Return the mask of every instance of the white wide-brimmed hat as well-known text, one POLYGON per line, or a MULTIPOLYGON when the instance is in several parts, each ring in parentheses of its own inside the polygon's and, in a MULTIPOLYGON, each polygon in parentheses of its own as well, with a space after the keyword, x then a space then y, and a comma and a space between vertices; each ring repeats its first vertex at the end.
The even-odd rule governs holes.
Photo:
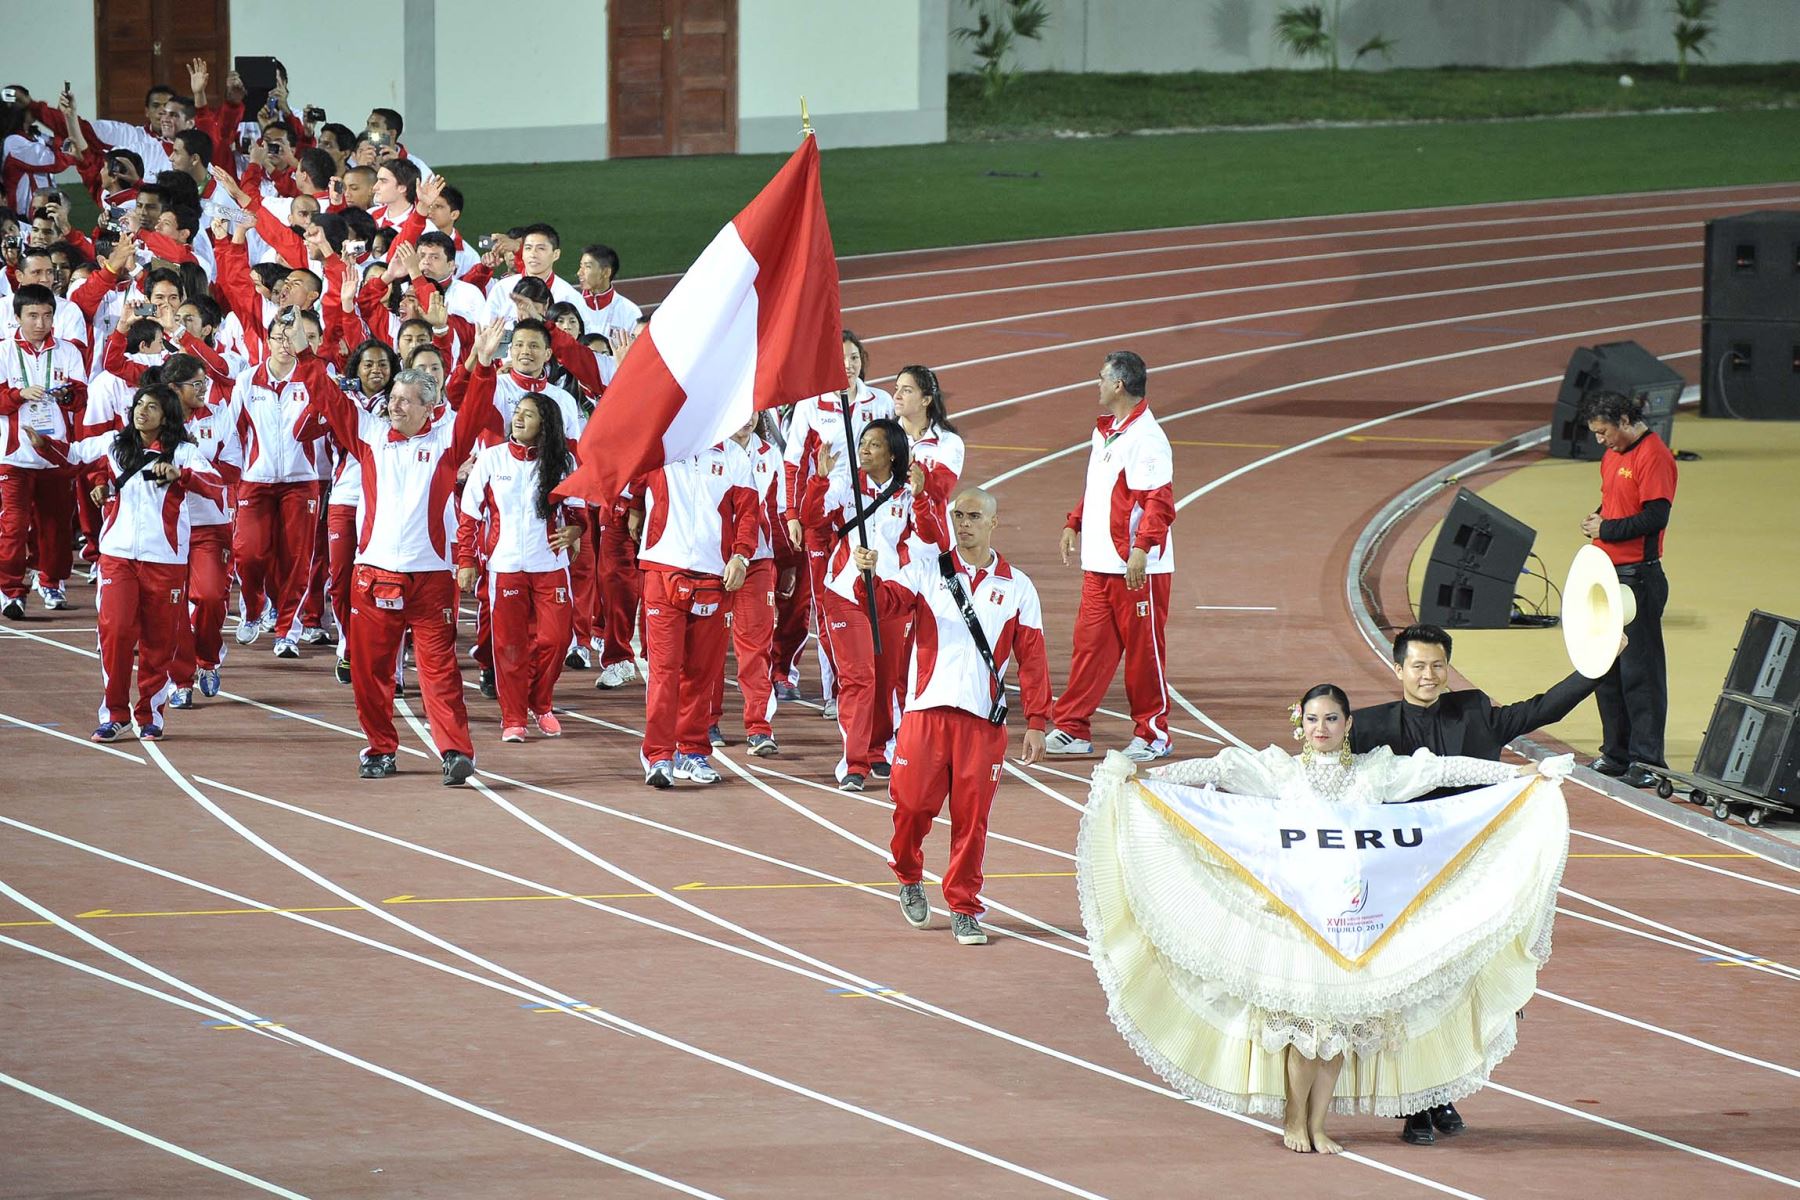
POLYGON ((1562 593, 1562 628, 1568 653, 1576 670, 1588 678, 1603 677, 1616 659, 1620 637, 1636 615, 1635 595, 1622 584, 1612 560, 1597 546, 1589 544, 1576 551, 1562 593))

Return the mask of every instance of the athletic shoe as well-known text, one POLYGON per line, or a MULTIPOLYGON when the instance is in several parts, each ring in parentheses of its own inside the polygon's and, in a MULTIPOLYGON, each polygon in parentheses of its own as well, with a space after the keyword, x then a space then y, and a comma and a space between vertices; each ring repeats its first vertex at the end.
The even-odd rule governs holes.
POLYGON ((85 580, 89 583, 97 583, 100 576, 100 567, 98 561, 87 565, 85 573, 85 580))
POLYGON ((883 760, 877 760, 871 763, 869 774, 875 779, 885 781, 889 780, 891 776, 891 767, 889 763, 883 760))
POLYGON ((347 685, 351 683, 351 672, 350 663, 347 658, 338 658, 334 670, 334 677, 339 684, 347 685))
POLYGON ((313 645, 322 644, 332 640, 331 634, 323 627, 314 626, 302 628, 297 640, 303 645, 313 645))
POLYGON ((928 928, 931 922, 931 911, 921 883, 901 884, 899 891, 899 900, 903 915, 907 922, 915 928, 920 929, 928 928))
POLYGON ((40 586, 36 589, 42 600, 46 610, 62 610, 68 607, 64 590, 59 587, 46 587, 40 586))
POLYGON ((1046 752, 1055 755, 1090 755, 1094 752, 1091 740, 1077 738, 1059 729, 1055 729, 1048 734, 1045 741, 1046 752))
POLYGON ((663 759, 650 764, 646 773, 646 784, 657 789, 666 789, 672 787, 674 780, 674 767, 671 760, 663 759))
POLYGON ((779 748, 774 737, 769 734, 750 734, 747 740, 747 750, 752 756, 767 757, 772 757, 779 754, 779 748))
POLYGON ((203 668, 198 671, 196 676, 198 688, 202 696, 211 698, 218 695, 221 689, 221 678, 219 668, 203 668))
POLYGON ((838 715, 838 703, 836 698, 833 697, 826 700, 823 705, 821 715, 825 719, 835 720, 838 715))
POLYGON ((591 658, 589 650, 585 647, 578 645, 573 645, 565 658, 565 666, 570 669, 588 669, 591 665, 591 658))
POLYGON ((542 734, 547 737, 559 737, 563 733, 559 718, 550 710, 540 714, 535 714, 533 718, 542 734))
POLYGON ((170 707, 176 709, 194 709, 193 688, 176 688, 172 694, 169 703, 170 707))
POLYGON ((263 628, 260 621, 241 620, 235 632, 235 640, 241 645, 249 645, 255 643, 261 635, 263 628))
POLYGON ((155 723, 145 726, 138 726, 137 735, 141 741, 161 741, 164 736, 163 726, 159 723, 155 723))
POLYGON ((960 945, 983 945, 988 943, 988 936, 982 928, 978 918, 970 914, 952 913, 952 934, 960 945))
POLYGON ((675 777, 701 784, 713 784, 721 781, 721 776, 712 766, 707 756, 677 752, 673 768, 675 777))
POLYGON ((26 611, 23 597, 14 597, 6 597, 0 603, 0 615, 9 620, 22 620, 26 611))
POLYGON ((1135 762, 1147 762, 1166 757, 1171 753, 1171 746, 1167 740, 1160 740, 1154 743, 1150 743, 1139 737, 1134 737, 1122 752, 1125 757, 1135 762))
POLYGON ((108 743, 116 741, 122 734, 124 730, 124 724, 119 722, 107 721, 98 726, 91 736, 93 742, 108 743))
POLYGON ((526 731, 523 727, 516 726, 509 726, 502 729, 501 740, 506 743, 524 743, 526 731))
POLYGON ((839 781, 838 790, 845 792, 865 792, 865 784, 864 775, 857 773, 848 773, 839 781))
POLYGON ((262 632, 272 633, 277 629, 278 612, 274 602, 270 601, 261 618, 260 623, 262 632))
POLYGON ((778 701, 787 702, 797 702, 803 698, 800 689, 793 684, 785 681, 777 681, 773 686, 774 695, 778 701))
POLYGON ((714 724, 709 727, 708 735, 710 744, 715 748, 729 746, 733 744, 724 733, 720 725, 714 724))
POLYGON ((482 696, 492 699, 497 697, 497 690, 495 674, 493 668, 484 668, 480 670, 479 681, 479 691, 482 696))
POLYGON ((405 688, 404 681, 400 679, 396 679, 394 683, 394 696, 397 700, 405 698, 405 688))
POLYGON ((359 761, 359 776, 364 779, 378 779, 392 776, 398 772, 395 754, 364 754, 359 761))
POLYGON ((472 759, 458 751, 452 750, 444 752, 442 760, 442 774, 444 786, 459 786, 466 782, 475 772, 475 765, 472 759))
POLYGON ((274 643, 273 652, 275 657, 285 659, 298 659, 300 656, 297 644, 294 640, 287 638, 279 638, 274 643))
POLYGON ((620 660, 603 667, 595 683, 596 688, 602 690, 610 690, 631 682, 637 678, 635 666, 630 660, 620 660))

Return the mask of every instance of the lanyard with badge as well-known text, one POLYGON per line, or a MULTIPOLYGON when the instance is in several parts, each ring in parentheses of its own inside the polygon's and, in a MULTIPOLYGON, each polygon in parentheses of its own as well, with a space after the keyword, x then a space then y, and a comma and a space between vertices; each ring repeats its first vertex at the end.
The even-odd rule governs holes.
POLYGON ((44 393, 42 398, 27 403, 25 407, 26 424, 42 436, 53 437, 61 432, 60 424, 55 420, 56 408, 50 383, 52 368, 47 350, 43 365, 43 380, 35 386, 31 379, 28 362, 22 346, 15 341, 15 352, 17 356, 24 390, 38 385, 44 393))

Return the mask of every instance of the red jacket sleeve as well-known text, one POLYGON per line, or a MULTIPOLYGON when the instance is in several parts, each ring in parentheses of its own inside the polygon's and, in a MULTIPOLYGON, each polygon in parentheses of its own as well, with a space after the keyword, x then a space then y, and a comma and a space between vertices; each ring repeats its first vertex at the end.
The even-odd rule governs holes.
POLYGON ((258 235, 291 267, 297 269, 309 269, 304 240, 287 225, 264 207, 257 192, 246 186, 250 202, 248 209, 254 216, 258 235))
POLYGON ((939 517, 940 508, 928 490, 914 495, 912 516, 915 535, 922 541, 942 552, 950 549, 950 538, 939 517))
POLYGON ((145 365, 131 361, 127 356, 125 337, 126 322, 122 322, 108 338, 105 344, 102 362, 102 369, 118 377, 134 389, 138 385, 147 369, 145 365))
POLYGON ((1071 512, 1066 515, 1065 527, 1078 532, 1082 529, 1083 511, 1085 500, 1085 493, 1082 498, 1071 512))
POLYGON ((356 301, 358 312, 375 337, 390 344, 388 314, 386 303, 389 285, 382 275, 373 275, 363 283, 357 294, 356 301))
POLYGON ((728 490, 733 526, 733 551, 748 562, 757 548, 759 529, 758 517, 759 505, 757 494, 754 488, 737 485, 728 490))
POLYGON ((142 230, 137 235, 137 241, 156 257, 172 262, 183 263, 196 261, 193 251, 188 247, 152 230, 142 230))
POLYGON ((250 266, 247 246, 230 238, 214 241, 215 264, 217 269, 214 285, 215 297, 230 311, 235 313, 246 328, 260 328, 262 324, 260 315, 259 300, 250 266))
POLYGON ((1175 518, 1175 510, 1171 485, 1166 485, 1145 491, 1134 491, 1131 498, 1144 509, 1132 544, 1134 549, 1150 550, 1163 543, 1175 518))
POLYGON ((415 207, 399 227, 392 245, 415 244, 426 230, 427 222, 425 214, 415 207))
POLYGON ((1029 628, 1020 623, 1015 630, 1011 657, 1017 661, 1021 695, 1029 729, 1042 731, 1047 728, 1051 707, 1051 687, 1043 631, 1038 628, 1029 628))
POLYGON ((99 306, 118 284, 118 278, 102 263, 75 289, 69 293, 68 299, 80 309, 90 322, 94 320, 99 306))
POLYGON ((500 423, 499 413, 494 404, 497 376, 495 364, 478 364, 468 374, 468 383, 460 406, 456 409, 453 438, 455 458, 459 463, 469 455, 483 429, 498 430, 500 423))
POLYGON ((232 373, 229 364, 218 351, 184 329, 175 343, 180 351, 199 359, 211 380, 228 385, 232 384, 235 378, 232 373))
POLYGON ((596 399, 604 393, 605 387, 601 380, 600 367, 597 354, 553 323, 546 323, 550 336, 550 346, 553 357, 596 399))

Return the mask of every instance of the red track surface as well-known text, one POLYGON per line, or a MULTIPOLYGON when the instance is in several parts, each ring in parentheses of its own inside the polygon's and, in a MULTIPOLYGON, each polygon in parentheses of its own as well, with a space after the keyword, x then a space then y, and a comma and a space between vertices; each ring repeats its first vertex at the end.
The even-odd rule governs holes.
MULTIPOLYGON (((193 1155, 307 1196, 840 1196, 1355 1196, 1778 1195, 1800 1185, 1791 1020, 1800 979, 1796 873, 1754 858, 1649 859, 1635 852, 1730 856, 1732 849, 1573 788, 1574 854, 1570 864, 1556 954, 1498 1085, 1464 1105, 1470 1132, 1430 1150, 1401 1145, 1392 1121, 1345 1121, 1350 1160, 1296 1159, 1267 1130, 1171 1099, 1113 1033, 1084 951, 1069 861, 1084 784, 1047 771, 1004 784, 987 862, 994 945, 975 951, 904 927, 883 858, 889 827, 883 798, 830 792, 831 727, 806 707, 783 711, 773 774, 729 751, 725 786, 646 791, 635 758, 641 693, 596 694, 571 673, 561 695, 577 716, 562 742, 501 747, 493 706, 470 693, 488 789, 447 792, 416 755, 386 784, 358 783, 354 710, 320 650, 298 665, 235 649, 223 697, 173 717, 166 744, 104 751, 83 743, 97 699, 88 589, 0 642, 4 805, 0 805, 0 1073, 181 1148, 150 1147, 14 1086, 0 1088, 0 1197, 259 1195, 193 1155), (278 1022, 308 1045, 207 1024, 216 1014, 278 1022)), ((1393 688, 1353 631, 1342 596, 1350 543, 1381 503, 1432 468, 1540 423, 1572 344, 1631 337, 1694 376, 1702 222, 1713 215, 1800 200, 1800 184, 1208 227, 859 258, 845 263, 844 304, 883 373, 914 360, 939 366, 970 445, 967 479, 998 481, 1005 553, 1038 581, 1060 684, 1079 580, 1055 561, 1056 530, 1077 492, 1101 354, 1130 346, 1152 364, 1151 399, 1176 445, 1179 563, 1170 635, 1181 752, 1205 752, 1221 729, 1259 745, 1283 735, 1290 697, 1328 677, 1366 701, 1393 688)), ((1096 738, 1122 744, 1129 724, 1103 717, 1096 738)))

